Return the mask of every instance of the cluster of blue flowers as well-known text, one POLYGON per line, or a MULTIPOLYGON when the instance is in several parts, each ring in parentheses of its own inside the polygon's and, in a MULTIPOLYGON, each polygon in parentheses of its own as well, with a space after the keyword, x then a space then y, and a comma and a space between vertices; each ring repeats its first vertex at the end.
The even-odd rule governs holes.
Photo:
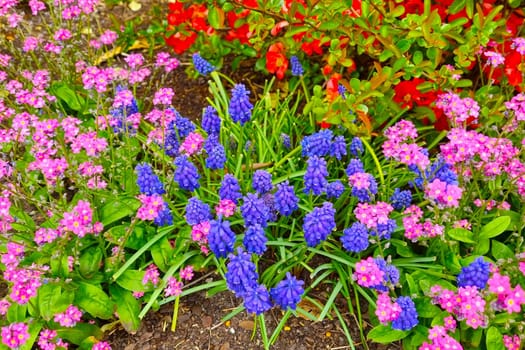
POLYGON ((210 210, 210 206, 202 201, 196 197, 193 197, 189 199, 185 209, 185 218, 187 223, 191 226, 199 224, 206 221, 209 221, 212 217, 210 210))
POLYGON ((150 164, 146 163, 141 163, 136 166, 135 170, 137 174, 137 184, 139 188, 140 193, 150 196, 155 194, 160 195, 164 194, 165 190, 163 184, 158 177, 153 171, 150 164))
MULTIPOLYGON (((135 129, 131 123, 127 120, 129 116, 139 112, 137 100, 133 97, 130 105, 125 106, 121 106, 110 110, 110 113, 113 118, 113 131, 116 133, 123 132, 127 132, 134 133, 135 129)), ((125 89, 122 85, 118 85, 116 89, 116 94, 125 89)))
POLYGON ((457 277, 457 283, 458 287, 474 286, 480 289, 480 290, 484 289, 488 281, 490 273, 490 265, 488 262, 484 261, 483 257, 478 257, 470 264, 462 268, 460 273, 457 277))
POLYGON ((264 170, 258 170, 254 172, 252 180, 252 186, 255 191, 262 195, 272 190, 273 186, 272 181, 272 175, 268 172, 264 170))
POLYGON ((270 208, 266 204, 263 199, 256 194, 252 193, 248 193, 247 195, 243 197, 243 203, 240 208, 242 216, 244 220, 245 226, 259 225, 263 227, 267 227, 267 223, 270 218, 270 208))
POLYGON ((399 283, 400 274, 398 269, 394 265, 388 264, 382 257, 378 257, 374 259, 376 264, 379 268, 384 273, 383 277, 383 281, 379 284, 371 287, 379 291, 384 292, 388 291, 388 285, 395 285, 399 283))
POLYGON ((437 160, 427 167, 423 173, 421 171, 417 166, 413 165, 408 168, 415 173, 416 177, 411 184, 417 188, 422 189, 425 181, 429 183, 433 181, 434 179, 438 179, 450 185, 458 185, 458 177, 450 165, 443 160, 445 159, 439 158, 437 160))
POLYGON ((154 220, 154 224, 158 226, 165 226, 172 225, 173 223, 173 215, 171 210, 166 202, 163 202, 163 208, 158 212, 157 216, 154 220))
POLYGON ((311 156, 307 161, 307 167, 306 172, 304 176, 304 182, 305 186, 304 191, 306 193, 312 193, 315 195, 319 195, 323 194, 326 190, 328 186, 328 181, 327 179, 328 173, 326 160, 320 157, 316 156, 311 156))
POLYGON ((320 157, 329 156, 332 145, 333 133, 330 129, 325 129, 318 132, 308 136, 305 136, 301 142, 302 152, 303 157, 311 157, 315 156, 320 157))
POLYGON ((367 249, 369 245, 369 232, 366 226, 359 222, 354 222, 350 227, 345 229, 341 238, 341 241, 344 248, 351 252, 358 253, 363 251, 367 249))
POLYGON ((216 70, 216 66, 215 68, 211 63, 206 60, 198 53, 194 53, 192 57, 193 63, 195 68, 201 75, 205 76, 212 72, 216 70))
POLYGON ((401 313, 396 319, 392 321, 392 327, 393 329, 405 331, 414 328, 418 323, 418 314, 413 301, 410 297, 406 296, 401 296, 396 299, 396 303, 398 304, 401 309, 401 313))
POLYGON ((205 131, 210 135, 219 135, 222 121, 218 115, 216 109, 211 106, 207 106, 204 111, 202 118, 201 125, 204 131, 205 131))
POLYGON ((227 264, 226 281, 228 287, 236 296, 244 299, 244 306, 249 313, 261 314, 269 310, 272 306, 271 299, 283 309, 291 309, 295 310, 298 302, 299 302, 304 291, 303 286, 304 282, 297 279, 288 272, 285 279, 281 280, 269 293, 267 287, 258 283, 258 275, 255 264, 251 260, 251 255, 245 252, 239 247, 237 251, 237 255, 229 254, 229 263, 227 264))
POLYGON ((336 227, 335 218, 335 210, 332 203, 328 202, 324 202, 322 207, 317 207, 305 216, 303 226, 305 241, 309 247, 314 247, 326 239, 336 227))
POLYGON ((179 141, 175 124, 175 120, 173 120, 168 123, 168 126, 164 138, 164 150, 165 154, 171 157, 176 157, 179 153, 179 141))
POLYGON ((294 55, 290 57, 291 68, 291 72, 293 76, 302 76, 304 73, 304 69, 297 56, 294 55))
POLYGON ((392 207, 397 210, 402 210, 410 206, 410 205, 412 201, 412 195, 410 191, 408 190, 403 190, 403 191, 398 188, 396 188, 390 199, 392 207))
POLYGON ((231 98, 229 106, 229 113, 233 121, 239 123, 243 125, 251 119, 251 115, 253 107, 248 97, 250 93, 243 84, 236 84, 231 92, 231 98))
POLYGON ((235 233, 231 230, 229 221, 219 218, 216 220, 210 220, 210 229, 208 235, 208 243, 211 250, 217 258, 225 257, 234 250, 235 237, 235 233))
POLYGON ((293 186, 289 184, 288 180, 276 185, 277 189, 274 198, 274 202, 276 210, 282 215, 287 216, 291 215, 294 211, 298 209, 298 205, 299 199, 296 195, 293 186))
POLYGON ((174 176, 175 181, 176 181, 181 189, 186 190, 191 192, 200 187, 199 181, 200 177, 197 169, 194 164, 190 161, 186 155, 183 155, 176 158, 174 162, 176 168, 174 176))
POLYGON ((240 186, 237 179, 233 175, 229 174, 225 174, 222 181, 220 186, 219 193, 220 199, 227 199, 233 201, 236 205, 239 199, 243 197, 242 196, 240 186))

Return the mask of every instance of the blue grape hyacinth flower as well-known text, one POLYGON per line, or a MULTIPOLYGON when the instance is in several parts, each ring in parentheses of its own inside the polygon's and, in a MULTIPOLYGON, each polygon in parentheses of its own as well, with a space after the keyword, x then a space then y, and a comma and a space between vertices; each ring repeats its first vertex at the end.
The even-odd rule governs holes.
POLYGON ((135 170, 137 174, 137 184, 139 187, 139 191, 143 194, 150 196, 155 194, 160 195, 164 194, 165 190, 163 184, 158 177, 154 172, 150 164, 146 163, 141 163, 136 166, 135 170))
POLYGON ((190 161, 186 155, 183 155, 176 158, 174 162, 177 168, 176 168, 174 176, 175 181, 178 183, 180 188, 191 192, 200 187, 199 180, 200 176, 197 169, 194 164, 190 161))
POLYGON ((216 66, 215 68, 211 63, 206 60, 198 53, 194 53, 192 57, 195 69, 202 75, 205 76, 212 72, 216 70, 216 66))
POLYGON ((253 107, 248 97, 250 93, 246 88, 244 84, 236 84, 231 92, 232 95, 229 106, 229 113, 233 121, 242 125, 243 125, 251 119, 251 115, 253 107))
POLYGON ((326 239, 336 227, 335 218, 335 210, 332 203, 328 202, 324 202, 322 207, 317 207, 305 216, 303 226, 304 235, 307 246, 314 247, 326 239))
POLYGON ((208 235, 208 243, 211 250, 218 258, 225 257, 234 250, 235 237, 235 233, 231 230, 229 221, 220 219, 210 221, 210 227, 208 235))
POLYGON ((489 278, 490 272, 490 265, 488 262, 484 261, 483 257, 478 257, 470 264, 468 266, 462 267, 460 274, 457 277, 457 283, 458 287, 475 286, 481 290, 485 288, 489 278))
POLYGON ((237 250, 237 255, 229 254, 228 257, 230 261, 227 265, 227 270, 225 277, 228 289, 232 291, 237 297, 243 297, 248 290, 256 287, 258 283, 258 275, 255 264, 251 260, 251 255, 245 252, 239 247, 237 250))
POLYGON ((281 307, 284 310, 290 309, 295 310, 304 292, 304 281, 300 280, 290 274, 290 272, 286 272, 286 278, 279 282, 276 287, 271 289, 270 294, 275 303, 281 307))

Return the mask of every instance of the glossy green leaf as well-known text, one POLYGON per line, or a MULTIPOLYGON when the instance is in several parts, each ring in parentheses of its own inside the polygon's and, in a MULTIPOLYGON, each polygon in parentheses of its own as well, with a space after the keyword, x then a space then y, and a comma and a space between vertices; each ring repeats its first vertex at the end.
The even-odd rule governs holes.
POLYGON ((117 314, 122 325, 127 332, 131 333, 135 333, 139 329, 140 325, 140 320, 138 316, 140 312, 140 304, 138 300, 133 296, 131 291, 128 291, 119 287, 120 286, 112 285, 110 287, 110 293, 113 299, 116 303, 117 309, 117 314))
POLYGON ((506 245, 498 241, 494 240, 492 242, 492 247, 491 251, 492 255, 495 259, 510 259, 514 258, 515 255, 513 251, 506 245))
POLYGON ((66 103, 68 107, 75 111, 80 111, 85 102, 85 100, 79 95, 67 84, 63 82, 56 82, 51 85, 50 90, 52 94, 62 101, 66 103))
POLYGON ((498 329, 499 328, 494 327, 490 327, 487 332, 486 339, 486 341, 487 349, 496 350, 505 350, 506 348, 504 345, 503 340, 503 336, 498 329))
POLYGON ((75 304, 79 306, 94 317, 97 317, 103 319, 111 319, 115 308, 115 304, 103 290, 100 286, 81 282, 78 285, 75 295, 75 304))
POLYGON ((211 26, 216 29, 220 29, 222 27, 222 23, 220 10, 216 7, 211 5, 208 9, 208 20, 211 26))
POLYGON ((496 237, 505 231, 509 226, 511 222, 511 218, 508 216, 502 216, 496 218, 484 226, 482 228, 479 234, 479 239, 488 239, 496 237))
POLYGON ((394 330, 391 326, 379 325, 375 327, 368 333, 367 338, 372 341, 383 344, 387 344, 403 339, 410 333, 407 331, 394 330))
POLYGON ((99 210, 99 216, 100 220, 105 227, 135 213, 140 206, 140 202, 138 199, 131 197, 124 197, 122 198, 118 198, 107 203, 99 210))
POLYGON ((446 232, 447 235, 451 238, 458 241, 466 243, 476 243, 475 239, 474 241, 474 236, 472 232, 468 230, 461 228, 455 228, 446 232))
POLYGON ((173 255, 174 250, 169 241, 165 236, 163 239, 159 240, 156 244, 151 247, 151 253, 154 262, 161 271, 165 272, 170 266, 173 255))
POLYGON ((56 329, 58 337, 67 340, 67 341, 77 345, 81 344, 85 339, 92 336, 98 339, 102 339, 103 334, 99 327, 93 324, 85 323, 77 323, 75 327, 71 328, 64 328, 66 327, 56 329))
POLYGON ((116 281, 117 284, 123 288, 130 291, 135 291, 144 292, 152 290, 152 288, 147 288, 142 282, 145 272, 137 270, 126 270, 116 281))
POLYGON ((69 291, 64 291, 63 293, 61 286, 56 284, 49 283, 43 285, 38 289, 37 302, 38 308, 40 312, 40 316, 47 321, 51 320, 55 314, 63 312, 72 304, 74 297, 73 292, 69 291))
POLYGON ((79 260, 79 270, 82 276, 88 279, 94 275, 100 269, 103 256, 102 249, 98 246, 94 246, 96 247, 91 247, 84 251, 79 260))

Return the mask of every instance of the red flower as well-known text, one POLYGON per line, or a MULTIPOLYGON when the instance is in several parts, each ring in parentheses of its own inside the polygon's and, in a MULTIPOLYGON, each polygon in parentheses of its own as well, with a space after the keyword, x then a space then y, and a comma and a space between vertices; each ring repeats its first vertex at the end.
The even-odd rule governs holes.
POLYGON ((182 54, 191 47, 197 38, 197 34, 194 32, 190 32, 186 35, 181 33, 182 32, 178 32, 165 39, 166 44, 172 47, 177 54, 182 54))
POLYGON ((339 81, 341 80, 342 76, 338 73, 334 73, 329 79, 327 83, 326 91, 326 95, 329 102, 333 101, 339 96, 340 96, 338 88, 339 88, 339 81))
POLYGON ((275 43, 270 46, 266 55, 266 67, 269 73, 276 74, 278 79, 282 79, 284 76, 288 68, 288 60, 284 54, 285 49, 283 43, 275 43))
POLYGON ((243 10, 242 12, 238 13, 231 11, 227 13, 227 19, 228 25, 231 29, 226 33, 225 39, 231 41, 237 39, 243 44, 247 44, 249 41, 249 39, 253 33, 249 28, 249 24, 245 23, 237 27, 236 28, 236 24, 237 20, 244 18, 250 13, 250 10, 243 10))
POLYGON ((394 88, 394 92, 393 100, 399 104, 401 104, 401 107, 411 109, 416 99, 420 97, 420 93, 416 88, 423 80, 419 78, 414 78, 413 80, 409 80, 398 83, 394 88))

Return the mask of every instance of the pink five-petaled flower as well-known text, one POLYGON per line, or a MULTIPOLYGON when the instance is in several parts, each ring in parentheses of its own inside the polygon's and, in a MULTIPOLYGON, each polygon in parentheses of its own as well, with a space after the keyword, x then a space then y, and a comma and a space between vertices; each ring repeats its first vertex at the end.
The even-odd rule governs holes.
POLYGON ((401 312, 401 308, 397 303, 392 301, 388 293, 379 293, 377 301, 377 307, 375 313, 379 320, 382 324, 386 324, 396 319, 400 316, 401 312))
POLYGON ((177 296, 181 294, 182 292, 183 283, 172 276, 168 280, 167 285, 165 289, 165 296, 177 296))
POLYGON ((181 279, 188 281, 190 281, 193 277, 194 276, 193 271, 193 266, 189 265, 180 270, 179 274, 181 279))
POLYGON ((202 149, 204 143, 204 139, 202 135, 196 132, 191 132, 184 140, 179 149, 179 152, 183 153, 189 156, 200 153, 202 149))
POLYGON ((159 278, 160 276, 159 271, 156 265, 154 264, 150 264, 146 269, 144 276, 142 280, 142 284, 145 285, 149 282, 151 282, 156 287, 160 280, 159 278))
POLYGON ((149 196, 142 194, 137 197, 141 202, 141 206, 137 212, 137 218, 144 220, 155 220, 160 212, 164 206, 164 201, 161 196, 156 194, 149 196))
POLYGON ((167 106, 171 105, 174 94, 173 89, 169 88, 161 88, 155 93, 154 97, 153 102, 156 105, 163 105, 167 106))

